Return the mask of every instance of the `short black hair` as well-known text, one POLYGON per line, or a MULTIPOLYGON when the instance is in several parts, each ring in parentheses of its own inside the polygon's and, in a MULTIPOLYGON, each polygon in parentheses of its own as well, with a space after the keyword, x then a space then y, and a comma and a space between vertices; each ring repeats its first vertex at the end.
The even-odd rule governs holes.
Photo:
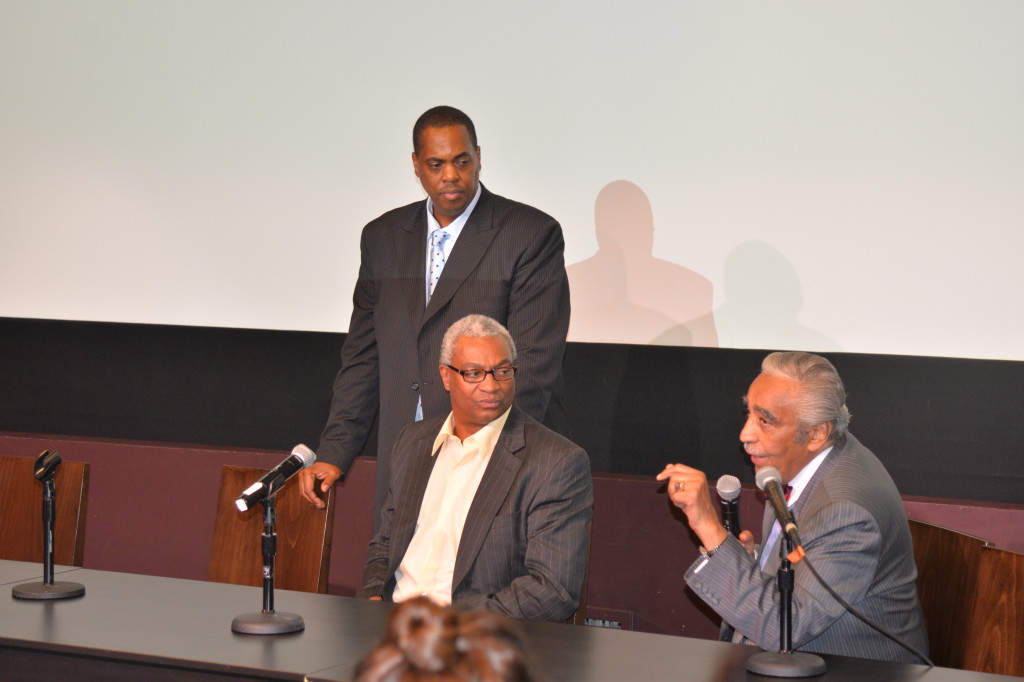
POLYGON ((421 137, 424 130, 428 128, 441 128, 459 125, 465 126, 469 134, 471 143, 474 148, 478 146, 476 133, 474 125, 470 118, 463 112, 453 107, 442 105, 429 109, 418 118, 413 129, 413 138, 414 152, 419 153, 421 146, 421 137))

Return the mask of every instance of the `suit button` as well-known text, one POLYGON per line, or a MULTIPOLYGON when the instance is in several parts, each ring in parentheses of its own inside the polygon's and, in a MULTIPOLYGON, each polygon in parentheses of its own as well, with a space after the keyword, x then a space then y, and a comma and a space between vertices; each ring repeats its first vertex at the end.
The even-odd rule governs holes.
POLYGON ((418 390, 420 386, 418 382, 413 382, 410 387, 413 391, 418 391, 418 390))

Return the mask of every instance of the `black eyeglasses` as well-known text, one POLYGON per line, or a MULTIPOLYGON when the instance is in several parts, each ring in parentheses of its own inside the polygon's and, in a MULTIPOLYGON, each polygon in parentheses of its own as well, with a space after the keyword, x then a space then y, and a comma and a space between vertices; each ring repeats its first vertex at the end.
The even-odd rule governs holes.
POLYGON ((449 364, 444 365, 451 370, 458 373, 462 376, 463 380, 469 383, 481 383, 489 373, 497 382, 510 381, 515 375, 518 367, 510 366, 506 366, 494 368, 490 370, 474 369, 459 369, 449 364))

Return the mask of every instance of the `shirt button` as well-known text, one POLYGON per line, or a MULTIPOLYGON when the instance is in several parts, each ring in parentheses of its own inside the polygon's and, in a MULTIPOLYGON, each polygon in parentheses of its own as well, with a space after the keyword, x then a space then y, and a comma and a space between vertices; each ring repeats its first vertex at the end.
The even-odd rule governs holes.
POLYGON ((417 391, 421 385, 417 382, 413 382, 410 387, 413 391, 417 391))

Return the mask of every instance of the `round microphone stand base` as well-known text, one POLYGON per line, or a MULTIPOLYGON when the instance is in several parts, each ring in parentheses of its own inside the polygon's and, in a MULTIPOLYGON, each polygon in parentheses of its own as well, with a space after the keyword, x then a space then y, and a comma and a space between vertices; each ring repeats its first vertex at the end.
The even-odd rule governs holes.
POLYGON ((810 677, 824 674, 827 670, 824 660, 817 655, 801 652, 771 652, 763 651, 753 655, 747 660, 746 669, 750 672, 764 676, 794 678, 810 677))
POLYGON ((304 621, 300 615, 286 612, 256 612, 239 615, 232 620, 232 631, 245 634, 254 634, 261 635, 282 634, 304 630, 304 621))
POLYGON ((12 596, 16 598, 42 600, 58 599, 78 597, 85 594, 85 588, 82 584, 74 582, 56 581, 51 583, 42 582, 34 583, 27 583, 14 586, 12 590, 12 596))

